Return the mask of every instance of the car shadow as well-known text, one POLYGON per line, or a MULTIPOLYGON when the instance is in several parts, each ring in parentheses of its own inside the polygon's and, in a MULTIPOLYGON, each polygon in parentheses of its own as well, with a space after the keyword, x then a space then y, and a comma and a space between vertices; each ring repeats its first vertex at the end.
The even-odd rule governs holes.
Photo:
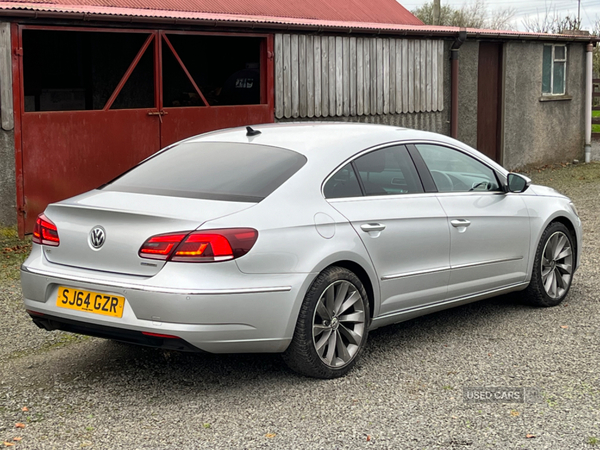
POLYGON ((373 330, 370 334, 369 339, 372 346, 395 338, 402 339, 403 335, 407 334, 417 341, 421 339, 430 339, 432 335, 441 336, 448 336, 457 331, 474 334, 481 332, 485 332, 491 323, 510 321, 513 315, 519 315, 536 309, 524 303, 518 295, 508 294, 444 310, 373 330))
MULTIPOLYGON (((138 346, 100 339, 91 339, 86 342, 65 376, 74 379, 81 376, 92 380, 96 378, 109 379, 111 384, 120 385, 169 384, 171 395, 188 392, 190 388, 197 392, 217 392, 224 389, 229 391, 239 386, 247 387, 254 384, 261 389, 276 379, 279 385, 288 383, 297 387, 299 383, 315 384, 331 382, 326 380, 315 380, 295 374, 288 369, 278 354, 231 354, 223 355, 203 353, 186 353, 138 346)), ((526 314, 533 309, 520 303, 515 295, 506 295, 454 308, 378 329, 371 332, 368 343, 357 367, 349 376, 368 376, 370 366, 379 362, 381 358, 393 360, 395 353, 407 346, 429 346, 433 340, 448 341, 448 336, 490 334, 490 323, 510 321, 513 315, 526 314)))

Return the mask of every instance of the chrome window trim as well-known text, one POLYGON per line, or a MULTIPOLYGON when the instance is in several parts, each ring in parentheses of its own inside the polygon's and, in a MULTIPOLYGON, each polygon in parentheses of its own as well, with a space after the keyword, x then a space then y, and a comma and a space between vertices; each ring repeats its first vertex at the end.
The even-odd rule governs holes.
MULTIPOLYGON (((500 184, 506 183, 506 178, 509 172, 506 169, 502 168, 506 173, 504 173, 497 168, 489 166, 488 162, 484 161, 477 155, 471 153, 453 144, 437 140, 411 139, 394 141, 370 147, 346 159, 329 173, 321 184, 321 194, 326 201, 333 201, 351 198, 398 197, 405 197, 410 195, 443 194, 449 194, 440 192, 430 193, 426 192, 422 193, 393 195, 373 196, 346 197, 331 199, 326 197, 324 193, 325 184, 343 167, 347 164, 352 162, 364 155, 368 153, 389 147, 400 145, 406 146, 423 144, 426 145, 437 145, 449 148, 460 152, 474 159, 488 168, 495 173, 500 184)), ((467 194, 474 193, 474 191, 458 192, 450 192, 450 194, 467 194)), ((480 194, 485 193, 506 194, 502 191, 495 191, 491 192, 479 192, 480 194)))
POLYGON ((276 292, 287 292, 292 290, 292 286, 259 287, 255 288, 211 289, 161 288, 163 287, 145 286, 131 283, 117 282, 110 282, 100 281, 94 278, 79 276, 65 276, 61 274, 43 270, 21 267, 21 271, 43 276, 55 278, 58 280, 63 280, 67 283, 72 282, 84 283, 109 287, 107 288, 127 289, 153 293, 168 294, 191 295, 218 295, 241 294, 271 293, 276 292))
POLYGON ((376 199, 382 200, 385 199, 400 199, 417 197, 422 198, 425 196, 430 197, 445 196, 453 196, 458 195, 462 196, 487 195, 485 196, 494 195, 506 195, 506 193, 501 191, 472 191, 460 192, 429 192, 405 194, 384 195, 370 196, 348 197, 325 199, 330 203, 354 201, 366 201, 376 199))

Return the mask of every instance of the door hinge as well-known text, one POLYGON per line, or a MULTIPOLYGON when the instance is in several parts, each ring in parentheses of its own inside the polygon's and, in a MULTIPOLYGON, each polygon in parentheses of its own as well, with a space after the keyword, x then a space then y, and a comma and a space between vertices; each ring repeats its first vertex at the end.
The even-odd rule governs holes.
POLYGON ((21 46, 20 48, 16 48, 14 51, 14 54, 17 56, 23 56, 23 49, 21 46))

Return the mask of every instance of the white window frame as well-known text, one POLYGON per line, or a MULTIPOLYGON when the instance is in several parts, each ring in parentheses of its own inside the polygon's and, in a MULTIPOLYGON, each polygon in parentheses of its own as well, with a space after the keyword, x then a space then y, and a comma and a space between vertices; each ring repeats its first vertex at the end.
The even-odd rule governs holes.
MULTIPOLYGON (((567 66, 567 44, 544 44, 544 47, 552 47, 550 70, 550 92, 542 92, 542 96, 562 96, 566 95, 566 88, 567 66), (560 93, 554 93, 554 66, 556 62, 564 63, 563 80, 563 91, 560 93), (556 59, 555 53, 556 47, 564 47, 564 58, 556 59)), ((544 75, 543 73, 544 67, 542 69, 542 76, 544 75)))

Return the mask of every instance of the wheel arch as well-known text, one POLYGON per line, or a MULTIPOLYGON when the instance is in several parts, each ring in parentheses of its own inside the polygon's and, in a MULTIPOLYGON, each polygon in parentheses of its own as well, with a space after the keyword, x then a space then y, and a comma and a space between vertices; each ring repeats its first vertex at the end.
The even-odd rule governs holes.
POLYGON ((359 278, 363 285, 367 293, 369 306, 369 324, 372 319, 374 315, 375 299, 375 293, 373 284, 366 270, 359 264, 353 261, 349 260, 342 260, 331 263, 330 265, 323 269, 324 270, 329 267, 335 266, 344 268, 351 271, 359 278))
POLYGON ((568 217, 564 216, 558 216, 553 218, 544 229, 545 229, 553 223, 560 223, 564 225, 568 229, 572 236, 573 244, 575 255, 575 260, 578 266, 579 257, 578 234, 574 225, 568 217))

